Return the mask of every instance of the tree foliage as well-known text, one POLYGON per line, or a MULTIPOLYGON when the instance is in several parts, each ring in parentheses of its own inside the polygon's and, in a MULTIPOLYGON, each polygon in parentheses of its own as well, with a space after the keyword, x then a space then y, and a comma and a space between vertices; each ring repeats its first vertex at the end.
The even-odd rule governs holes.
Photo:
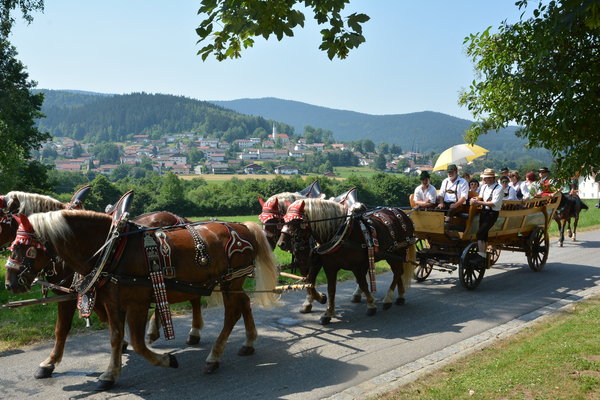
POLYGON ((18 181, 20 190, 30 190, 45 186, 46 173, 43 167, 39 165, 33 165, 29 159, 31 150, 39 149, 42 143, 48 139, 48 135, 39 131, 35 125, 35 119, 43 116, 40 112, 43 100, 43 94, 33 94, 29 91, 37 84, 29 80, 29 76, 24 66, 16 57, 16 49, 0 34, 0 136, 2 140, 2 146, 0 146, 0 191, 4 192, 8 188, 13 188, 18 181), (28 168, 34 174, 26 176, 26 182, 22 182, 22 171, 28 168))
POLYGON ((311 12, 318 24, 328 26, 321 30, 322 40, 319 49, 326 51, 330 60, 336 57, 343 59, 347 57, 350 50, 357 47, 365 41, 362 31, 362 25, 370 19, 367 15, 360 13, 353 13, 347 16, 340 15, 350 0, 251 0, 247 1, 227 0, 202 0, 198 13, 206 15, 196 31, 199 38, 198 43, 203 42, 209 43, 198 51, 204 61, 210 54, 220 61, 230 58, 240 58, 242 50, 253 46, 255 37, 267 39, 274 35, 280 41, 285 36, 294 36, 294 28, 304 27, 305 17, 304 12, 311 12), (306 10, 300 11, 301 6, 306 10))
MULTIPOLYGON (((478 75, 469 88, 460 95, 460 103, 467 106, 477 120, 468 131, 468 139, 472 144, 482 134, 505 127, 510 123, 516 123, 522 127, 517 134, 527 139, 530 147, 543 147, 551 151, 556 163, 556 172, 559 178, 565 179, 579 172, 584 175, 597 171, 600 167, 600 81, 600 5, 598 1, 580 0, 563 0, 537 5, 531 18, 521 20, 515 24, 501 23, 497 33, 491 33, 489 28, 483 32, 471 35, 465 39, 468 55, 472 58, 478 75)), ((527 7, 527 1, 519 1, 517 5, 527 7)))
POLYGON ((15 21, 14 17, 12 15, 12 10, 19 9, 24 19, 29 23, 33 20, 32 12, 37 11, 43 11, 44 7, 44 3, 43 0, 0 0, 0 36, 8 37, 9 34, 15 21))

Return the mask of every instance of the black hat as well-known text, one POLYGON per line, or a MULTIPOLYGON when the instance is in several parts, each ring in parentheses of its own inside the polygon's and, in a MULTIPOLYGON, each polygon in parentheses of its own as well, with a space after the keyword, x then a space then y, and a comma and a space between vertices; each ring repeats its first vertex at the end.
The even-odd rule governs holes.
POLYGON ((548 168, 547 167, 543 167, 539 169, 538 172, 543 172, 548 173, 550 172, 548 168))
POLYGON ((429 172, 425 171, 422 171, 420 175, 420 180, 429 179, 430 179, 430 175, 429 172))
POLYGON ((503 167, 500 171, 502 172, 507 171, 508 173, 509 169, 508 167, 503 167))
POLYGON ((457 166, 454 164, 448 164, 447 169, 448 172, 453 171, 457 171, 457 166))

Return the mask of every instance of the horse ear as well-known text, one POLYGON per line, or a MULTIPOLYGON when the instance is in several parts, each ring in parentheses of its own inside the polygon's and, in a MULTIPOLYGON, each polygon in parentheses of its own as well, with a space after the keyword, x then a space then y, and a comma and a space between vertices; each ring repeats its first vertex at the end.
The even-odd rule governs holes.
POLYGON ((305 212, 304 211, 305 206, 305 202, 306 201, 302 200, 298 208, 298 212, 301 213, 305 212))
POLYGON ((277 197, 275 197, 273 204, 273 209, 278 210, 279 208, 279 202, 277 197))
POLYGON ((258 198, 259 204, 260 202, 261 207, 263 207, 265 202, 264 201, 264 200, 259 194, 258 198))
POLYGON ((18 230, 21 230, 27 232, 34 232, 33 226, 31 224, 27 216, 23 214, 18 214, 13 217, 19 224, 18 230))
POLYGON ((5 196, 0 196, 0 210, 4 210, 7 206, 5 199, 5 196))

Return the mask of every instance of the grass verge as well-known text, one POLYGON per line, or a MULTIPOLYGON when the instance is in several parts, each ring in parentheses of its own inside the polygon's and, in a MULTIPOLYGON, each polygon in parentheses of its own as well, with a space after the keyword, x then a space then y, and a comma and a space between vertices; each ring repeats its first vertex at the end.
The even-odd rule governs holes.
POLYGON ((503 340, 474 354, 426 375, 414 382, 403 386, 396 390, 375 398, 381 400, 430 399, 570 399, 600 399, 600 342, 597 337, 600 330, 600 297, 594 297, 587 301, 574 304, 567 310, 535 324, 512 337, 503 340))

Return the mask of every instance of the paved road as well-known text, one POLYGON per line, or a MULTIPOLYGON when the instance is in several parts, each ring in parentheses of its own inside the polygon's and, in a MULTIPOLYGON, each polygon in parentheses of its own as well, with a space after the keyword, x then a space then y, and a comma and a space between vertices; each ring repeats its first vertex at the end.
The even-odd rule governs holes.
MULTIPOLYGON (((321 399, 341 393, 352 393, 353 388, 366 381, 377 382, 377 377, 433 354, 439 355, 461 343, 476 345, 482 334, 509 321, 518 320, 543 307, 600 285, 600 231, 579 234, 579 243, 566 242, 564 249, 553 244, 548 262, 543 272, 535 273, 528 269, 524 253, 507 253, 502 255, 497 266, 489 270, 477 291, 467 291, 459 285, 457 274, 434 272, 428 281, 414 285, 407 297, 407 304, 384 311, 380 309, 375 317, 367 317, 365 304, 353 304, 348 301, 354 285, 348 283, 338 284, 338 317, 328 326, 318 325, 318 318, 324 306, 315 306, 317 313, 308 316, 295 313, 304 293, 289 293, 284 296, 282 306, 271 310, 256 309, 255 313, 260 336, 254 356, 241 358, 235 354, 243 342, 243 325, 239 322, 231 337, 219 371, 214 375, 203 375, 202 369, 211 344, 220 328, 221 309, 204 310, 206 324, 200 345, 188 348, 184 343, 190 319, 182 316, 175 321, 176 339, 168 342, 160 340, 154 347, 162 351, 174 352, 181 366, 177 370, 150 366, 145 360, 133 353, 125 354, 123 372, 114 389, 108 392, 93 393, 97 378, 108 363, 108 332, 94 332, 69 339, 63 362, 58 366, 52 379, 34 380, 32 376, 39 362, 46 358, 51 346, 47 344, 1 354, 0 399, 118 398, 169 399, 205 398, 216 399, 321 399)), ((379 297, 390 280, 389 273, 378 277, 379 297)))

